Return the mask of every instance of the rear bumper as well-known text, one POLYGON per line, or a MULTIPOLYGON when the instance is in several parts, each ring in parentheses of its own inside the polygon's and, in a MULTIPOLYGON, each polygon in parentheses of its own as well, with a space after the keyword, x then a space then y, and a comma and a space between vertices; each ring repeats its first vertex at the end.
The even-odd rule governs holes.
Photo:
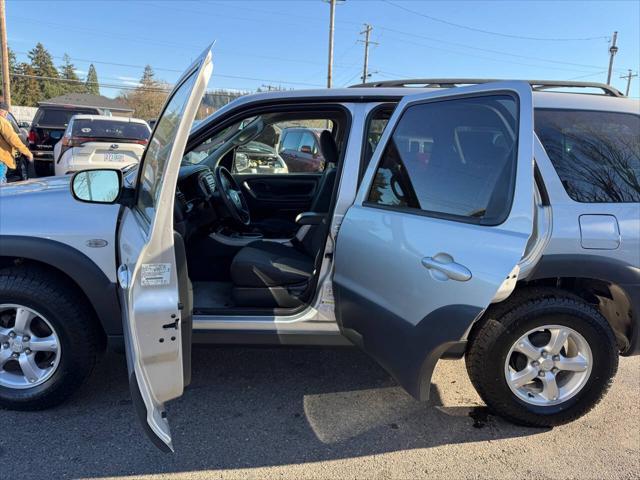
POLYGON ((53 151, 44 151, 35 149, 31 150, 35 161, 42 161, 53 162, 53 151))

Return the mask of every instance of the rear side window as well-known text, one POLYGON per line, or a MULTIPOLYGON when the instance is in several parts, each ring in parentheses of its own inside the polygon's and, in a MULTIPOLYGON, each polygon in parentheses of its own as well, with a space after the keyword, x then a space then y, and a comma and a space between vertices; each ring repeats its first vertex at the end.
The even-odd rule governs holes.
POLYGON ((76 137, 116 140, 148 140, 150 134, 150 130, 145 124, 110 120, 100 120, 76 119, 73 122, 72 135, 76 137))
POLYGON ((640 117, 632 114, 590 111, 556 110, 544 109, 535 111, 535 130, 558 174, 568 195, 575 201, 587 203, 613 203, 640 202, 640 117))
POLYGON ((516 143, 516 121, 517 101, 508 95, 491 95, 482 97, 457 99, 416 105, 408 108, 399 121, 388 144, 386 145, 368 197, 368 204, 406 210, 419 210, 433 216, 456 219, 467 222, 491 225, 499 224, 506 219, 511 205, 517 152, 516 143))

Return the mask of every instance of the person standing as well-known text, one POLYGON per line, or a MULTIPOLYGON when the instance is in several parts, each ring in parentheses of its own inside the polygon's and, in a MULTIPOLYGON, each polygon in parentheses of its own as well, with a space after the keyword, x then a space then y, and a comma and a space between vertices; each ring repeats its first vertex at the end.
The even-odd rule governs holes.
POLYGON ((7 173, 8 169, 16 169, 15 150, 17 150, 25 156, 31 161, 33 160, 33 155, 14 131, 12 126, 6 118, 9 108, 5 101, 0 101, 0 185, 7 183, 7 173))

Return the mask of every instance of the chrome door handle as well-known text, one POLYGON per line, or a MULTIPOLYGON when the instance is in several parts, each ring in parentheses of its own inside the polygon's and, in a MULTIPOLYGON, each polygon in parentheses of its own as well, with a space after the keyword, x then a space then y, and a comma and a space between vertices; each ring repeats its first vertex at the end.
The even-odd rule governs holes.
POLYGON ((472 278, 472 274, 470 270, 464 266, 453 261, 453 258, 447 254, 439 254, 434 257, 425 257, 420 261, 425 268, 439 272, 447 276, 443 280, 447 278, 458 281, 467 281, 472 278))

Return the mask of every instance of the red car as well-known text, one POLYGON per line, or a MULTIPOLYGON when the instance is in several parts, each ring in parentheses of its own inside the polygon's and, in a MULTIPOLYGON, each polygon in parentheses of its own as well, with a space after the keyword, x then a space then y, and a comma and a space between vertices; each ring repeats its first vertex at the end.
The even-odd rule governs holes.
POLYGON ((307 172, 314 173, 323 171, 325 166, 325 160, 322 154, 319 146, 320 136, 323 130, 319 128, 295 127, 290 127, 282 130, 280 137, 279 150, 279 154, 286 164, 289 173, 307 172))

